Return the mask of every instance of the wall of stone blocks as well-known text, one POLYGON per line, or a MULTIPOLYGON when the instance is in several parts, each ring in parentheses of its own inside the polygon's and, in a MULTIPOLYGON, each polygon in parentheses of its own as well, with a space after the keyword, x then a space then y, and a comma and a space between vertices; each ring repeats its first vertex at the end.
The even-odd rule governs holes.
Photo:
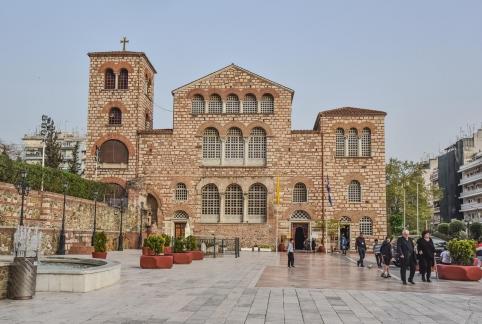
POLYGON ((7 296, 7 288, 9 272, 9 263, 4 263, 0 262, 0 300, 6 298, 7 296))

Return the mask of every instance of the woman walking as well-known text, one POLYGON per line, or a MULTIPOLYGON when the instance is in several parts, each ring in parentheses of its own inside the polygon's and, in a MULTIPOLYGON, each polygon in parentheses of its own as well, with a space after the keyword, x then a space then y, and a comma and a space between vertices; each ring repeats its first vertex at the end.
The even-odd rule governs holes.
POLYGON ((342 235, 340 244, 341 246, 341 248, 343 255, 347 255, 346 254, 348 243, 347 238, 343 235, 342 235))
POLYGON ((431 269, 434 264, 434 260, 435 248, 432 240, 430 236, 430 232, 427 230, 422 231, 422 236, 417 242, 417 249, 419 256, 419 271, 422 276, 422 281, 427 282, 431 282, 430 278, 431 276, 431 269))
POLYGON ((384 269, 381 276, 384 278, 390 278, 391 276, 389 272, 389 267, 391 262, 392 256, 392 250, 390 238, 388 235, 383 242, 380 249, 380 252, 382 256, 383 260, 384 269))

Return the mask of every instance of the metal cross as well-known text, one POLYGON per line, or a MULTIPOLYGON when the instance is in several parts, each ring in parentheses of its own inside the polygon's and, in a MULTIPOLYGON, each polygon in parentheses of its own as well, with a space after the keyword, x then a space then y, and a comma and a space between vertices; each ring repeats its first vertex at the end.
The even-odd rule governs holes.
POLYGON ((123 39, 121 39, 120 43, 122 43, 123 49, 124 52, 126 49, 126 43, 129 43, 129 39, 128 41, 127 39, 124 35, 123 39))

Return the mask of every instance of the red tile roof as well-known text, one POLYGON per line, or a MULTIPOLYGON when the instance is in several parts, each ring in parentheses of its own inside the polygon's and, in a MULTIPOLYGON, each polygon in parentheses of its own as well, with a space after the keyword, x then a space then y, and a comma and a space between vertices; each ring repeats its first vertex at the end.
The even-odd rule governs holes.
POLYGON ((361 108, 349 107, 342 107, 323 111, 319 113, 316 119, 315 124, 313 130, 319 130, 320 122, 320 117, 351 117, 374 116, 386 116, 387 114, 386 112, 377 110, 361 108))

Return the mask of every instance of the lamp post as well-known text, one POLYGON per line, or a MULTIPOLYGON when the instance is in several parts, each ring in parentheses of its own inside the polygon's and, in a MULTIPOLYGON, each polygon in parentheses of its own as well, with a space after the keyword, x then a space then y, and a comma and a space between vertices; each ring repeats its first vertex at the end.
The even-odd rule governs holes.
POLYGON ((59 245, 57 253, 59 255, 65 255, 65 218, 66 198, 66 194, 69 187, 68 181, 64 181, 63 185, 64 193, 63 205, 62 222, 60 235, 59 240, 59 245))
POLYGON ((16 188, 19 194, 22 198, 21 199, 21 205, 20 222, 20 226, 23 226, 24 214, 24 204, 25 196, 28 196, 30 189, 27 179, 27 169, 26 171, 25 169, 21 171, 21 177, 20 181, 16 184, 16 188))
POLYGON ((139 229, 138 247, 138 249, 141 249, 142 247, 143 242, 142 241, 142 232, 143 220, 144 206, 144 202, 140 202, 140 217, 139 222, 140 220, 139 229))
POLYGON ((91 246, 94 246, 94 242, 96 231, 96 205, 98 197, 98 191, 96 191, 93 193, 94 203, 94 213, 93 226, 93 230, 91 242, 91 246))
POLYGON ((120 198, 120 205, 119 209, 120 213, 120 225, 118 241, 118 251, 123 251, 123 215, 125 204, 125 199, 127 198, 120 198))

